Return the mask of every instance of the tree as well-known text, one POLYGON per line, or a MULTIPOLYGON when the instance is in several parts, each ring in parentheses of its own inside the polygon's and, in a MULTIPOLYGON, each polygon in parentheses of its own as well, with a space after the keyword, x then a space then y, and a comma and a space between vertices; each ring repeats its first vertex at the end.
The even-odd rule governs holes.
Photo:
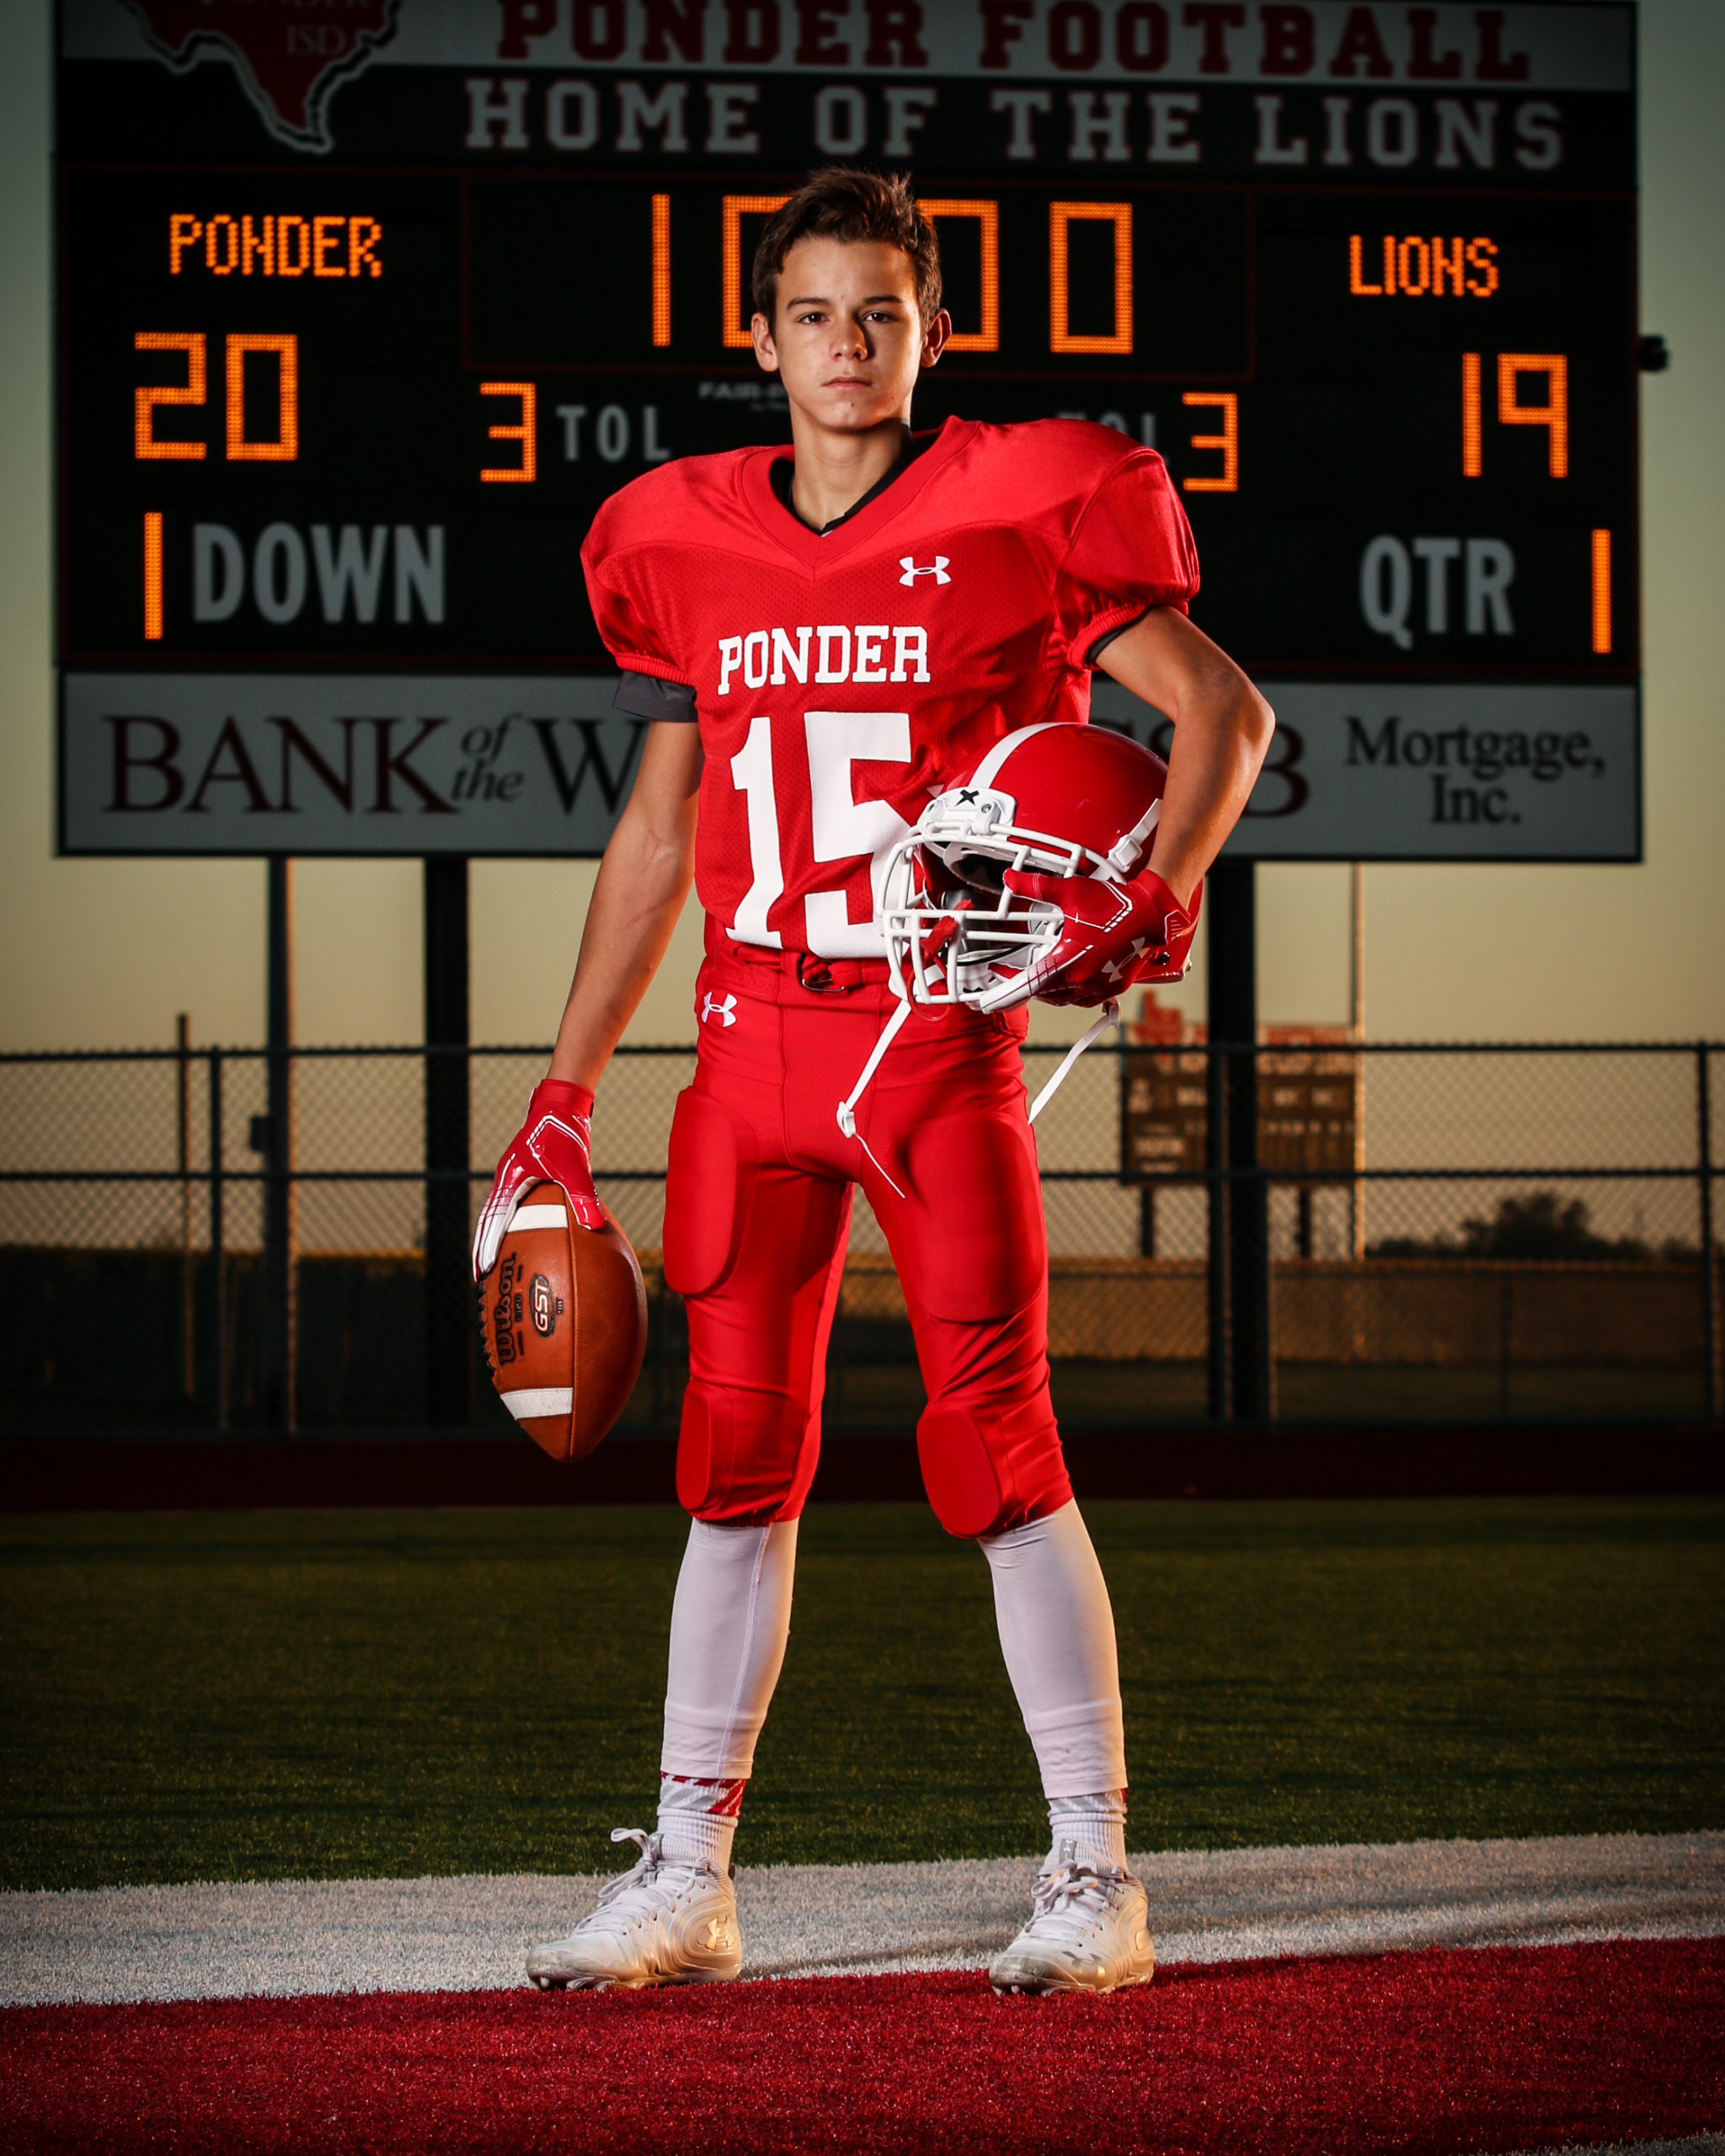
POLYGON ((1592 1230, 1589 1205, 1579 1198, 1566 1201, 1554 1190, 1537 1190, 1501 1197, 1491 1219, 1464 1218, 1459 1243, 1445 1233, 1427 1239, 1404 1237, 1386 1239, 1372 1245, 1371 1256, 1387 1257, 1450 1255, 1477 1259, 1535 1262, 1613 1258, 1624 1262, 1648 1262, 1655 1253, 1638 1237, 1606 1238, 1592 1230))

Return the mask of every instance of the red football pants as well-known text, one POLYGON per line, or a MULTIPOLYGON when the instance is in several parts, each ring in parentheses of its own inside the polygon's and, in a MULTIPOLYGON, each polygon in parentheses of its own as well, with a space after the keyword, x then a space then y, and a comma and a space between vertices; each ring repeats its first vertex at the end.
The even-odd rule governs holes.
MULTIPOLYGON (((710 955, 697 986, 701 1030, 696 1078, 677 1102, 670 1142, 665 1232, 665 1279, 687 1302, 691 1375, 681 1419, 676 1486, 684 1508, 704 1521, 792 1519, 801 1514, 818 1460, 826 1348, 841 1287, 853 1184, 861 1184, 884 1230, 905 1292, 928 1401, 916 1429, 921 1471, 933 1510, 951 1534, 974 1537, 1047 1515, 1071 1499, 1048 1390, 1046 1230, 1017 1051, 1027 1016, 987 1017, 956 1006, 915 1006, 857 1108, 857 1137, 842 1135, 835 1112, 853 1086, 895 999, 874 979, 847 993, 816 993, 798 983, 793 958, 737 950, 710 955)), ((836 971, 884 974, 884 967, 852 965, 836 971)))

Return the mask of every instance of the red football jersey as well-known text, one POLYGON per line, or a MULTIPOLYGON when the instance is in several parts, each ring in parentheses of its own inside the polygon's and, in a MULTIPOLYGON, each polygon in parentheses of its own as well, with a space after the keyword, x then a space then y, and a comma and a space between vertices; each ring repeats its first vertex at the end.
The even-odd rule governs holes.
POLYGON ((699 804, 696 885, 705 909, 735 940, 831 958, 878 956, 884 947, 873 918, 887 855, 934 795, 959 780, 1004 733, 1043 720, 1088 721, 1091 652, 1098 642, 1155 605, 1184 609, 1199 581, 1193 536, 1160 456, 1108 429, 1067 420, 998 426, 953 419, 881 493, 823 536, 807 529, 777 497, 771 468, 789 449, 761 448, 679 461, 634 481, 602 506, 582 550, 589 592, 601 636, 621 667, 692 688, 706 760, 699 804))

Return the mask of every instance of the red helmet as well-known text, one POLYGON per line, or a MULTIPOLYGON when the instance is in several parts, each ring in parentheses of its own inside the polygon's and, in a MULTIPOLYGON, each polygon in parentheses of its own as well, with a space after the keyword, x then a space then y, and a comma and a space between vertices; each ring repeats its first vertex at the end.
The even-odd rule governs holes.
POLYGON ((880 915, 888 957, 900 992, 921 1003, 959 1002, 991 1011, 1026 1000, 1022 976, 1059 941, 1063 918, 1058 905, 1014 894, 1003 883, 1007 870, 1119 882, 1135 875, 1148 856, 1167 779, 1167 764, 1129 736, 1097 726, 1049 721, 1019 729, 996 741, 964 782, 937 796, 888 859, 880 915))

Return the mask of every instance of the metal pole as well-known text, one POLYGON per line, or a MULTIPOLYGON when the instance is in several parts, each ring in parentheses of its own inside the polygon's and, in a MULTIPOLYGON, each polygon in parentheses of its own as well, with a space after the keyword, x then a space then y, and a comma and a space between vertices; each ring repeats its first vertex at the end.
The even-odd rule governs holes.
POLYGON ((425 1098, 425 1393, 428 1419, 433 1425, 465 1427, 471 1419, 475 1328, 470 1273, 469 882, 465 857, 428 856, 424 863, 425 1098))
POLYGON ((1514 1339, 1514 1267, 1507 1262, 1500 1267, 1499 1319, 1499 1362, 1498 1406, 1501 1417, 1507 1422, 1510 1416, 1512 1396, 1512 1365, 1514 1339))
POLYGON ((1710 1053, 1706 1042, 1696 1043, 1696 1059, 1700 1235, 1702 1266, 1703 1336, 1706 1370, 1706 1410, 1708 1421, 1718 1422, 1722 1412, 1717 1260, 1712 1210, 1712 1166, 1711 1151, 1710 1053))
MULTIPOLYGON (((1207 1018, 1213 1074, 1219 1061, 1226 1065, 1226 1085, 1219 1104, 1214 1083, 1209 1142, 1213 1194, 1225 1170, 1226 1248, 1224 1309, 1219 1315, 1213 1286, 1211 1315, 1212 1412, 1222 1419, 1258 1422, 1274 1417, 1274 1392, 1271 1322, 1268 1184, 1258 1167, 1257 1021, 1254 863, 1225 858, 1214 865, 1207 883, 1206 910, 1210 921, 1207 1018), (1228 1373, 1226 1400, 1220 1397, 1215 1374, 1224 1354, 1228 1373), (1218 1058, 1218 1043, 1232 1048, 1233 1053, 1218 1058)), ((1212 1196, 1212 1283, 1218 1273, 1212 1196)))
POLYGON ((1365 1116, 1363 1043, 1365 1037, 1365 942, 1363 864, 1355 861, 1350 867, 1351 953, 1350 972, 1350 1029, 1355 1053, 1354 1059, 1354 1181, 1351 1187, 1352 1253, 1355 1262, 1363 1262, 1366 1252, 1365 1116))
POLYGON ((182 1301, 182 1385, 184 1399, 190 1401, 195 1398, 196 1385, 195 1311, 195 1266, 193 1236, 194 1208, 191 1174, 191 1076, 190 1015, 183 1012, 176 1016, 177 1074, 177 1146, 181 1204, 182 1301))
POLYGON ((1206 1166, 1208 1212, 1208 1389, 1210 1417, 1213 1422, 1226 1422, 1233 1419, 1234 1404, 1231 1345, 1231 1212, 1226 1180, 1229 1072, 1227 1061, 1211 1042, 1207 1056, 1206 1166))
POLYGON ((267 1118, 270 1144, 265 1185, 265 1420, 273 1429, 291 1431, 296 1426, 296 1195, 294 1181, 296 1161, 292 1051, 294 1034, 292 862, 274 856, 268 862, 267 1118))
POLYGON ((217 1432, 225 1432, 227 1423, 224 1220, 223 1059, 219 1048, 209 1050, 209 1199, 211 1276, 211 1395, 214 1424, 217 1432))
POLYGON ((1247 1179, 1230 1177, 1230 1206, 1233 1216, 1231 1289, 1234 1316, 1231 1339, 1235 1418, 1258 1423, 1273 1420, 1275 1413, 1268 1186, 1267 1176, 1258 1171, 1257 1134, 1259 1118, 1258 1052, 1255 1045, 1231 1059, 1229 1150, 1231 1166, 1255 1171, 1247 1179))

